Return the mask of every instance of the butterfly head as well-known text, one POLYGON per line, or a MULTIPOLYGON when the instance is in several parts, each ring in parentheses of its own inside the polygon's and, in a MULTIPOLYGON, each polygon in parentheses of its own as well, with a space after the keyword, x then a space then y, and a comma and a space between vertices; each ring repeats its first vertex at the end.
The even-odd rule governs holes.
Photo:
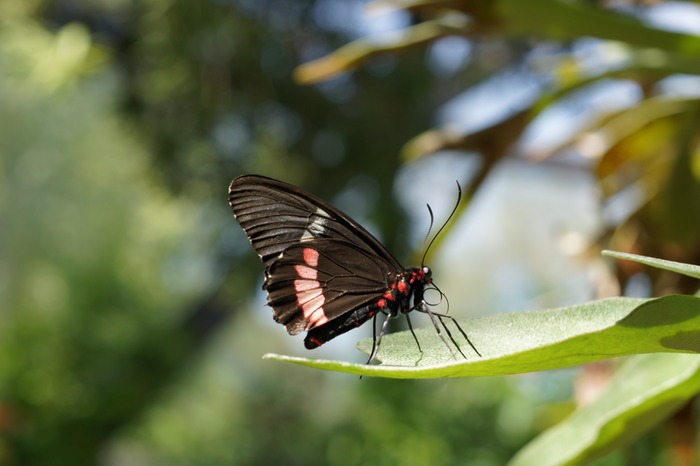
POLYGON ((430 268, 430 267, 424 265, 421 269, 421 271, 423 275, 425 283, 428 284, 432 283, 432 272, 430 268))
POLYGON ((412 288, 424 287, 426 285, 432 284, 432 272, 429 267, 424 265, 420 267, 411 267, 406 270, 408 274, 407 278, 409 286, 412 288))

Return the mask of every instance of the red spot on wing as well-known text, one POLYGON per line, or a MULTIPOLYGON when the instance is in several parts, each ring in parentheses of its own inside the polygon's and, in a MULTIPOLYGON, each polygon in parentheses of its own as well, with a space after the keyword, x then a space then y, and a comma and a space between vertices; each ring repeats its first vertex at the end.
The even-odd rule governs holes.
POLYGON ((295 265, 294 267, 297 273, 300 277, 313 280, 317 280, 318 273, 316 269, 302 265, 295 265))
MULTIPOLYGON (((304 316, 307 320, 306 330, 322 325, 329 322, 323 307, 326 302, 320 282, 317 280, 318 274, 317 270, 309 266, 301 265, 294 265, 295 270, 301 279, 294 280, 294 288, 296 292, 297 301, 302 310, 304 316)), ((318 252, 307 247, 304 251, 304 259, 307 264, 312 265, 317 265, 318 261, 318 252)))
MULTIPOLYGON (((382 298, 377 301, 377 306, 383 309, 384 308, 387 306, 387 302, 386 299, 382 298)), ((372 314, 373 313, 370 313, 370 317, 372 314)))
POLYGON ((318 265, 319 253, 318 251, 311 248, 305 248, 303 251, 303 257, 306 264, 312 267, 316 267, 318 265))
POLYGON ((297 292, 297 295, 299 295, 299 292, 316 289, 319 288, 320 284, 317 280, 302 279, 304 280, 294 280, 294 287, 297 292))
MULTIPOLYGON (((320 326, 328 322, 328 319, 324 312, 323 307, 318 307, 312 312, 308 316, 309 322, 307 325, 307 329, 315 327, 320 326)), ((306 310, 305 315, 306 317, 306 310)))
POLYGON ((306 345, 307 348, 310 349, 321 346, 324 343, 318 339, 314 338, 310 338, 308 341, 313 345, 306 345), (316 346, 311 346, 314 345, 316 346))
POLYGON ((305 290, 297 289, 297 300, 303 312, 304 317, 306 318, 308 322, 306 328, 308 330, 314 327, 322 325, 328 322, 328 319, 323 308, 325 302, 325 298, 318 282, 315 282, 316 286, 315 288, 307 288, 311 285, 304 284, 305 290))
POLYGON ((402 281, 398 283, 398 290, 403 294, 407 294, 409 291, 409 285, 407 284, 403 281, 402 281))
MULTIPOLYGON (((320 297, 323 299, 322 291, 319 286, 318 282, 315 282, 316 286, 314 288, 310 288, 308 284, 303 285, 307 289, 297 289, 297 300, 301 306, 308 306, 320 297)), ((296 286, 298 280, 294 282, 296 286)))

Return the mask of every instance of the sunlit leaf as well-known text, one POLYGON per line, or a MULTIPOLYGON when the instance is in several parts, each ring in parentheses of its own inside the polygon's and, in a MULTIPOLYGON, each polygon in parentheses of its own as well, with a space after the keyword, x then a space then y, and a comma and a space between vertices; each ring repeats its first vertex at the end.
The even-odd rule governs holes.
MULTIPOLYGON (((482 355, 477 356, 465 341, 460 345, 467 359, 453 358, 432 327, 419 329, 416 333, 424 352, 419 352, 409 331, 385 336, 378 357, 382 361, 382 365, 367 365, 325 360, 318 360, 270 354, 265 357, 317 368, 371 376, 398 378, 425 378, 483 376, 522 373, 567 367, 625 355, 659 352, 700 352, 700 299, 690 296, 675 295, 654 299, 612 298, 564 308, 499 314, 462 322, 471 340, 482 355)), ((367 354, 372 350, 372 339, 359 342, 358 347, 367 354)))
POLYGON ((530 108, 510 115, 508 118, 474 133, 462 134, 451 128, 433 129, 418 135, 405 144, 402 150, 402 158, 407 161, 411 161, 425 155, 441 150, 469 150, 481 153, 488 163, 493 163, 504 157, 508 151, 516 142, 530 121, 530 108))
POLYGON ((630 16, 626 16, 583 2, 567 2, 559 0, 532 0, 525 2, 521 0, 498 0, 490 3, 496 15, 502 19, 504 26, 500 32, 507 34, 532 34, 542 37, 562 39, 570 39, 582 36, 596 37, 600 39, 618 41, 641 47, 652 47, 662 50, 694 55, 700 52, 700 37, 692 35, 666 31, 650 27, 630 16))
POLYGON ((667 99, 653 98, 644 101, 634 107, 602 119, 595 130, 604 133, 608 148, 602 155, 597 168, 597 176, 602 179, 618 173, 623 168, 632 162, 640 167, 634 171, 640 173, 640 176, 647 175, 661 176, 665 179, 670 163, 664 160, 663 169, 658 169, 660 151, 668 151, 676 134, 676 124, 674 118, 697 107, 698 99, 667 99))
POLYGON ((463 34, 467 23, 459 17, 427 21, 402 31, 389 34, 383 37, 373 37, 360 39, 341 47, 329 55, 299 66, 294 73, 295 80, 302 84, 311 84, 330 79, 338 75, 352 70, 358 67, 368 58, 378 53, 401 50, 427 43, 448 35, 463 34))
POLYGON ((602 252, 603 255, 620 259, 633 261, 654 267, 675 272, 700 279, 700 266, 671 261, 634 254, 606 250, 602 252))

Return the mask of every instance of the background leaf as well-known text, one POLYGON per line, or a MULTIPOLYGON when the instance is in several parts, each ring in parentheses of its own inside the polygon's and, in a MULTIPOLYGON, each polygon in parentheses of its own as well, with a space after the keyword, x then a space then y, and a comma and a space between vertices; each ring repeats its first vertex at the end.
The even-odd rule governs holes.
POLYGON ((602 254, 614 258, 633 261, 654 267, 682 274, 695 278, 700 279, 700 266, 687 264, 634 254, 612 251, 603 251, 602 254))
POLYGON ((599 458, 612 451, 628 445, 632 440, 671 415, 695 396, 700 389, 700 359, 697 355, 671 354, 654 354, 634 357, 625 361, 608 385, 596 400, 573 413, 569 418, 543 433, 515 456, 509 466, 536 466, 585 464, 599 458))

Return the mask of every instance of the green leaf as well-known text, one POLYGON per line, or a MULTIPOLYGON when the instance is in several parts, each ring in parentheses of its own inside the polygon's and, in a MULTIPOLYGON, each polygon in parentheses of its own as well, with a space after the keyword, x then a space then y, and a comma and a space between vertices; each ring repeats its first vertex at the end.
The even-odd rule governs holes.
POLYGON ((536 466, 582 464, 592 461, 626 445, 662 420, 673 414, 700 390, 700 356, 685 354, 656 354, 640 356, 626 360, 609 384, 596 400, 572 414, 569 418, 543 433, 529 444, 512 459, 508 466, 536 466))
POLYGON ((460 17, 449 17, 440 19, 429 20, 397 32, 385 35, 380 39, 372 37, 359 39, 341 47, 329 55, 301 65, 294 72, 294 79, 301 84, 311 84, 330 79, 338 75, 358 68, 365 60, 374 55, 390 51, 398 51, 434 41, 445 36, 463 34, 468 26, 468 22, 460 17))
POLYGON ((532 0, 525 2, 521 0, 493 0, 485 3, 491 5, 494 15, 500 19, 502 33, 533 35, 555 39, 569 40, 584 36, 594 37, 605 40, 616 41, 635 46, 647 47, 694 56, 700 51, 700 38, 696 35, 671 32, 651 27, 631 16, 624 16, 615 11, 584 2, 571 2, 559 0, 532 0))
POLYGON ((633 261, 654 267, 678 273, 700 279, 700 266, 676 262, 639 255, 606 250, 601 253, 606 256, 624 260, 628 260, 633 261))
MULTIPOLYGON (((700 352, 700 298, 680 294, 654 299, 611 298, 558 309, 527 311, 493 315, 460 323, 482 356, 476 355, 466 342, 461 341, 460 346, 467 358, 453 358, 432 327, 417 329, 416 333, 424 352, 420 353, 410 332, 401 332, 385 336, 378 355, 381 365, 369 365, 268 354, 265 358, 300 364, 305 366, 369 376, 397 378, 425 378, 483 376, 522 373, 567 367, 625 355, 660 352, 700 352)), ((359 342, 358 347, 367 354, 371 351, 372 338, 359 342)))

